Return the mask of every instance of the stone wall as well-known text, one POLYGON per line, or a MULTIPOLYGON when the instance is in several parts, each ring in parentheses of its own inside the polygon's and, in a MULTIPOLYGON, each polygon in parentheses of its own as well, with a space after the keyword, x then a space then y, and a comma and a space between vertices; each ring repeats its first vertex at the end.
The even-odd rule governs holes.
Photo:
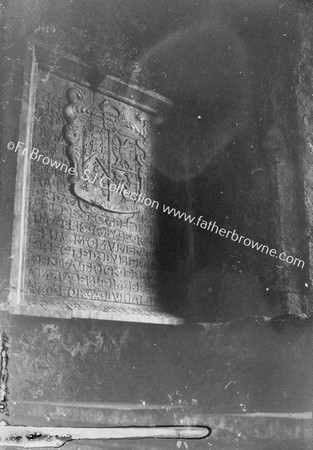
POLYGON ((310 52, 312 37, 309 30, 310 11, 294 2, 270 2, 263 8, 238 1, 235 8, 228 2, 199 2, 196 9, 193 1, 110 1, 102 2, 61 1, 57 7, 50 1, 13 0, 1 8, 6 26, 4 33, 1 135, 1 301, 7 301, 11 256, 11 238, 16 168, 14 159, 6 151, 6 142, 18 140, 18 119, 21 107, 25 49, 27 38, 37 38, 54 49, 65 51, 81 58, 96 69, 168 96, 175 104, 174 115, 158 128, 159 135, 155 149, 158 160, 160 201, 196 216, 214 217, 219 225, 304 259, 305 269, 278 266, 270 257, 160 214, 159 223, 164 235, 159 254, 161 263, 160 284, 163 288, 161 302, 164 309, 192 322, 178 327, 83 320, 68 320, 15 316, 2 313, 1 326, 9 336, 10 401, 127 402, 140 405, 155 403, 198 407, 201 411, 226 413, 307 411, 311 409, 312 380, 312 325, 310 319, 288 318, 288 314, 305 317, 310 313, 310 270, 307 237, 310 224, 310 143, 310 52), (216 54, 225 57, 229 45, 236 47, 226 63, 234 70, 226 71, 216 54), (305 130, 298 123, 297 97, 305 130), (194 82, 192 72, 195 64, 200 74, 194 82), (231 99, 232 108, 225 107, 225 99, 231 99), (197 50, 183 52, 190 45, 197 50), (212 325, 197 325, 203 321, 212 325))

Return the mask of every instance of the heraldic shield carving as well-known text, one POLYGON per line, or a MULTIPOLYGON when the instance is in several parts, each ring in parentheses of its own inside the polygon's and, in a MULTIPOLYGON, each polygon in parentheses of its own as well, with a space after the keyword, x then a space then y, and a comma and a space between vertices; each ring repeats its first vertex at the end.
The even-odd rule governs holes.
POLYGON ((141 200, 147 188, 150 162, 149 153, 151 142, 151 132, 148 114, 107 95, 98 92, 85 94, 79 88, 69 88, 66 93, 67 103, 64 107, 63 114, 66 123, 63 128, 63 136, 67 144, 66 154, 76 172, 71 179, 73 193, 78 197, 81 209, 85 210, 94 207, 117 213, 132 214, 139 212, 142 206, 141 200))

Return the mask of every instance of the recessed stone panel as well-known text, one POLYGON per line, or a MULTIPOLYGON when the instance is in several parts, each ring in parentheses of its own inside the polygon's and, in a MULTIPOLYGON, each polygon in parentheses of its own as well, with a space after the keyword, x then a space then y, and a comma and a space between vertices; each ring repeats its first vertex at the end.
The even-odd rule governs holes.
POLYGON ((170 104, 159 96, 152 97, 152 104, 140 104, 140 99, 148 100, 150 94, 113 78, 107 78, 96 88, 61 70, 49 73, 40 65, 34 82, 32 122, 27 124, 30 136, 27 151, 22 144, 17 150, 19 161, 19 174, 24 180, 18 188, 17 208, 23 207, 22 218, 16 218, 15 229, 16 242, 20 242, 19 253, 12 271, 11 311, 21 313, 58 317, 75 317, 160 323, 177 323, 177 319, 160 311, 158 303, 156 248, 159 234, 156 219, 160 206, 157 199, 156 180, 153 168, 153 124, 159 113, 155 107, 156 103, 170 104))

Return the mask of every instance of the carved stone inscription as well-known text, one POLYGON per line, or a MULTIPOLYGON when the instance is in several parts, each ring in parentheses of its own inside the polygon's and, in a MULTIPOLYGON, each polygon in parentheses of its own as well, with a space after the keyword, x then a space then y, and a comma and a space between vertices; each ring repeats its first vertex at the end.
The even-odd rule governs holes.
POLYGON ((75 172, 72 176, 37 160, 31 162, 29 193, 29 203, 24 282, 24 301, 27 306, 38 308, 46 311, 45 315, 62 316, 66 312, 75 317, 170 323, 176 320, 158 311, 155 249, 158 239, 156 223, 157 203, 151 204, 143 199, 156 199, 151 163, 151 142, 149 118, 147 114, 108 95, 83 88, 51 74, 47 82, 42 74, 37 90, 33 138, 33 145, 43 155, 75 168, 75 172), (125 190, 134 194, 125 196, 125 190))

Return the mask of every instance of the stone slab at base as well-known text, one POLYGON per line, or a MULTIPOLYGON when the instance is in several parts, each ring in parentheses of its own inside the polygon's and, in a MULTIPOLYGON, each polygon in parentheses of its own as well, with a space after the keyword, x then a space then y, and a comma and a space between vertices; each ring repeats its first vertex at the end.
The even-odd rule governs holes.
POLYGON ((76 449, 86 450, 93 449, 121 449, 142 450, 177 449, 200 450, 209 448, 231 450, 287 450, 307 450, 312 448, 313 441, 312 412, 295 413, 210 414, 193 407, 170 405, 140 405, 103 403, 38 402, 34 401, 16 402, 12 401, 10 408, 10 424, 20 425, 94 427, 107 426, 125 427, 130 426, 192 425, 207 426, 212 429, 211 437, 198 441, 158 440, 148 439, 132 441, 105 441, 92 441, 70 442, 65 445, 69 450, 76 449))

